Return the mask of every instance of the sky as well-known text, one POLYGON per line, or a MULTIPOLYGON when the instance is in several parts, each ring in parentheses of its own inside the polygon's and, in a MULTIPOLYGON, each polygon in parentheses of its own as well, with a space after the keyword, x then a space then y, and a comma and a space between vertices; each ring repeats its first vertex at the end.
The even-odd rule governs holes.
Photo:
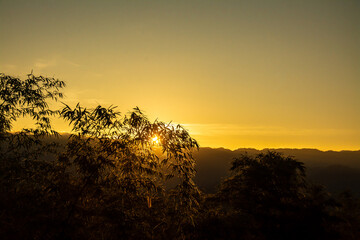
MULTIPOLYGON (((155 1, 72 1, 0 0, 0 72, 22 78, 33 70, 34 74, 57 78, 67 83, 64 102, 73 107, 78 102, 87 107, 116 105, 123 114, 138 106, 151 118, 183 124, 202 147, 223 147, 233 149, 246 147, 257 148, 317 148, 323 150, 360 150, 360 1, 325 0, 297 1, 281 0, 231 1, 227 0, 155 1)), ((65 132, 70 130, 65 122, 56 119, 54 123, 57 130, 65 132)), ((20 121, 14 128, 19 128, 29 123, 20 121)))

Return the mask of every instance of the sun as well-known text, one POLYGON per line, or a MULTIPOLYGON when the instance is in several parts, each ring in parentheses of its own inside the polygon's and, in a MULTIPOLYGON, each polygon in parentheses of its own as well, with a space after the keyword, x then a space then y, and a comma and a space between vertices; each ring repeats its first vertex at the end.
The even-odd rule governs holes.
POLYGON ((158 136, 155 135, 151 140, 152 140, 152 143, 157 144, 159 144, 159 140, 158 136))

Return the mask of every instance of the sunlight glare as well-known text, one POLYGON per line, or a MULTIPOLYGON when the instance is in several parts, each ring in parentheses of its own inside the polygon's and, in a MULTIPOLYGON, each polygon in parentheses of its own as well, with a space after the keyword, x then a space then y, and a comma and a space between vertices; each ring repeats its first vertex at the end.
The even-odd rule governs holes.
POLYGON ((155 144, 159 144, 159 138, 156 136, 155 135, 152 139, 152 142, 155 144))

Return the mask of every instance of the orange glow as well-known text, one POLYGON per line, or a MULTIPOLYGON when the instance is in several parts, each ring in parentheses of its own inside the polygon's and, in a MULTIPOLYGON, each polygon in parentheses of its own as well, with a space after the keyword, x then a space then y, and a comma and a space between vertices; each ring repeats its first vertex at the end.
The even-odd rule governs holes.
MULTIPOLYGON (((137 106, 151 119, 179 123, 185 126, 202 147, 222 147, 234 149, 244 147, 264 148, 269 147, 301 147, 337 150, 360 148, 360 72, 358 67, 360 48, 357 40, 360 32, 356 23, 360 21, 360 1, 327 1, 325 5, 319 1, 292 1, 288 4, 275 1, 164 1, 158 4, 142 1, 115 1, 111 4, 93 0, 91 5, 81 1, 54 1, 50 12, 40 1, 1 1, 0 14, 4 21, 0 21, 0 28, 4 37, 0 39, 0 72, 23 78, 33 69, 34 74, 58 78, 66 82, 63 102, 74 107, 78 102, 87 107, 117 105, 120 112, 125 112, 137 106), (98 16, 93 18, 94 11, 98 16)), ((70 132, 67 122, 57 118, 53 120, 55 130, 61 132, 70 132)), ((31 119, 15 122, 12 130, 16 131, 31 124, 31 119)), ((160 143, 158 137, 151 136, 148 140, 150 144, 160 143)))

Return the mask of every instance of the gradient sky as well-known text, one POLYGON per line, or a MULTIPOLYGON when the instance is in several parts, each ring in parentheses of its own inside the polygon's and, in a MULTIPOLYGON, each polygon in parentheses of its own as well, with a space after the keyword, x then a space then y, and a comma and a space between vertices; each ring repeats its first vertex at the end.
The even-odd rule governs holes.
MULTIPOLYGON (((138 105, 150 118, 176 122, 184 125, 202 146, 234 148, 247 147, 264 148, 268 147, 317 148, 324 150, 360 149, 360 1, 314 1, 267 1, 195 1, 34 1, 0 0, 0 72, 19 77, 23 77, 33 69, 34 73, 58 78, 67 82, 65 102, 73 106, 78 102, 85 106, 106 105, 116 104, 123 113, 138 105)), ((56 120, 56 128, 61 131, 69 131, 65 123, 56 120)))

